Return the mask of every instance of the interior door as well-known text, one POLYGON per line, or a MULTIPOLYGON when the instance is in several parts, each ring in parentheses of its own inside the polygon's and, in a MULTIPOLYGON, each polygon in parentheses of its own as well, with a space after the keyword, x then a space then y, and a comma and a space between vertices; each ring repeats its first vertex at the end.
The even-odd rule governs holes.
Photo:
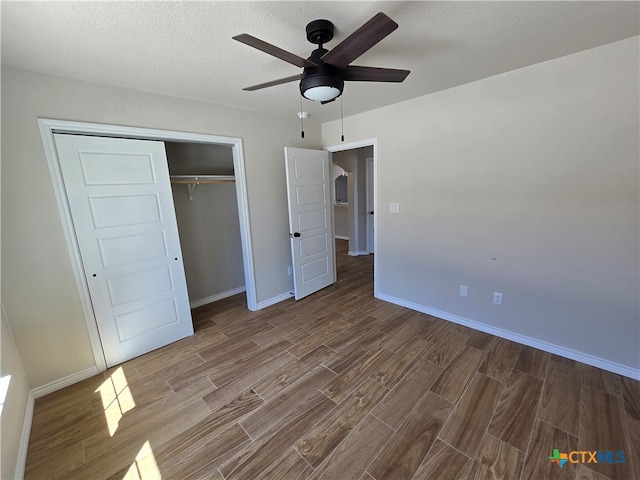
POLYGON ((295 300, 300 299, 336 282, 335 263, 335 250, 333 228, 331 193, 331 176, 329 152, 320 150, 313 150, 285 147, 287 188, 295 300))
POLYGON ((55 142, 81 258, 107 366, 112 366, 193 334, 193 328, 164 146, 164 142, 59 134, 55 134, 55 142))

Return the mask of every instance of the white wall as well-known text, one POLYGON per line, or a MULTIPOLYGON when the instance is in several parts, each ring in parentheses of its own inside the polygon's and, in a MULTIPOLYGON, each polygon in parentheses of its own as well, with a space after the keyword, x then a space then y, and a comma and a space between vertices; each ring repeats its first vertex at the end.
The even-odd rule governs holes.
MULTIPOLYGON (((636 37, 344 119, 345 130, 352 139, 378 138, 378 178, 377 285, 380 294, 420 308, 443 312, 453 318, 472 321, 581 354, 628 373, 640 367, 639 258, 639 43, 636 37), (504 305, 492 305, 493 291, 504 293, 504 305), (467 299, 457 296, 460 283, 470 286, 467 299), (400 214, 389 214, 389 202, 399 202, 400 214)), ((328 146, 340 133, 340 121, 322 125, 323 143, 328 146)))
POLYGON ((23 465, 18 465, 18 459, 25 415, 27 410, 29 391, 29 385, 21 363, 5 313, 2 308, 0 332, 1 342, 0 377, 10 376, 10 380, 7 395, 1 408, 1 425, 0 429, 1 435, 0 439, 1 449, 1 467, 0 474, 2 479, 11 479, 16 478, 16 472, 22 470, 23 465))
POLYGON ((286 271, 290 261, 283 149, 286 145, 318 149, 320 128, 311 118, 307 126, 307 138, 300 141, 296 113, 285 118, 125 89, 111 87, 2 67, 2 297, 26 374, 32 389, 90 368, 94 363, 58 210, 37 124, 38 117, 184 131, 242 138, 245 157, 249 209, 258 302, 263 302, 291 291, 293 282, 286 271))

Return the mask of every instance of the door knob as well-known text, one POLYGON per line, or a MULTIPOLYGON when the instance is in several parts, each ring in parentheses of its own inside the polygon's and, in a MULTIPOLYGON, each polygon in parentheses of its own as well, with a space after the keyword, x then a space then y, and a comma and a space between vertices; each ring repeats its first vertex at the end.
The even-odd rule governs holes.
POLYGON ((369 214, 372 215, 374 214, 374 211, 370 211, 369 214))
POLYGON ((297 238, 301 236, 302 235, 298 232, 296 232, 293 234, 294 235, 292 236, 297 238))

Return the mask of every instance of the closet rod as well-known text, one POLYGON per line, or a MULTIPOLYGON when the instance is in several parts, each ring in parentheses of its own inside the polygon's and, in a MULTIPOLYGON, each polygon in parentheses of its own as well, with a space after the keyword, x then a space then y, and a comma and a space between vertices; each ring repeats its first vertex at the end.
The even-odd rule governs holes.
POLYGON ((189 202, 193 200, 193 196, 197 185, 202 184, 227 183, 234 183, 236 178, 232 175, 201 175, 197 176, 177 175, 173 175, 169 177, 172 184, 186 184, 187 188, 188 198, 189 202))
POLYGON ((235 177, 232 175, 204 175, 192 176, 180 175, 170 176, 171 183, 176 184, 196 184, 219 183, 230 183, 235 182, 235 177))

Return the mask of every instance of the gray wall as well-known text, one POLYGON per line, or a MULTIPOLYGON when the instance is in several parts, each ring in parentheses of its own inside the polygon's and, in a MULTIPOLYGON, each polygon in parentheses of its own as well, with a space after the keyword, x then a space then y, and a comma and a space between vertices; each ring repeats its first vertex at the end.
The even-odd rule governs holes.
MULTIPOLYGON (((639 43, 636 37, 344 119, 344 128, 354 140, 378 137, 377 271, 376 277, 378 293, 418 307, 442 312, 633 369, 640 368, 639 249, 639 43), (493 291, 504 293, 503 306, 492 305, 493 291), (470 286, 468 298, 458 297, 459 283, 470 286), (389 202, 400 203, 400 214, 389 214, 389 202)), ((322 125, 323 143, 329 147, 340 134, 340 121, 322 125)))
POLYGON ((233 175, 233 152, 231 147, 223 145, 219 145, 192 143, 187 143, 165 142, 165 147, 169 165, 169 171, 171 175, 192 175, 196 173, 203 175, 233 175))
POLYGON ((245 158, 249 209, 258 302, 263 302, 291 291, 293 282, 286 271, 290 261, 284 163, 284 145, 318 149, 320 129, 311 118, 307 125, 308 134, 306 140, 300 140, 296 114, 285 118, 125 89, 111 87, 3 67, 2 72, 2 298, 20 357, 31 388, 35 388, 95 366, 57 205, 37 123, 39 117, 184 131, 242 138, 245 158))

